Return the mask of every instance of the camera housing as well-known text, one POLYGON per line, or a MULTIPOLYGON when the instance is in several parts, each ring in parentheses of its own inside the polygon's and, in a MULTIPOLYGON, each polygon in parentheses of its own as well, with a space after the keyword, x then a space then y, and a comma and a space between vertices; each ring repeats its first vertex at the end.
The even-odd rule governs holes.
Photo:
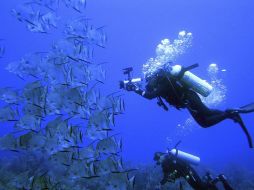
POLYGON ((123 69, 123 74, 126 75, 127 75, 127 80, 123 80, 119 82, 120 86, 120 89, 127 89, 128 84, 131 84, 129 83, 136 85, 136 86, 140 86, 142 81, 142 79, 140 78, 133 78, 131 77, 131 73, 133 70, 133 68, 132 67, 128 67, 128 68, 123 69))

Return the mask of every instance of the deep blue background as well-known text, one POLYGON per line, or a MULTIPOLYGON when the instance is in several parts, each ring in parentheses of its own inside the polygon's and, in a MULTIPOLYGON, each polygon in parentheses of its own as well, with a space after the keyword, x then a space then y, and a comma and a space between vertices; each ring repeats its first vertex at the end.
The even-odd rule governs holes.
MULTIPOLYGON (((193 33, 193 47, 176 61, 181 64, 188 65, 198 62, 201 66, 194 71, 201 76, 205 76, 207 66, 214 61, 222 68, 228 69, 223 78, 228 89, 226 103, 220 105, 222 109, 244 105, 254 100, 253 84, 254 80, 254 47, 254 14, 253 10, 254 2, 250 0, 235 1, 227 0, 145 0, 95 0, 88 1, 87 14, 95 25, 100 26, 106 25, 108 40, 107 48, 96 51, 95 55, 98 60, 108 62, 106 66, 108 79, 103 89, 106 93, 118 90, 118 83, 123 77, 121 69, 130 66, 134 67, 136 76, 140 76, 142 66, 148 58, 154 57, 156 45, 164 38, 175 39, 180 30, 186 30, 193 33)), ((123 92, 126 104, 126 113, 117 119, 117 130, 121 132, 123 138, 124 148, 124 159, 139 163, 151 162, 154 151, 164 151, 168 145, 166 138, 173 135, 177 124, 181 123, 190 116, 186 110, 178 111, 173 108, 166 112, 156 105, 156 101, 146 100, 136 94, 123 92)), ((181 139, 182 143, 180 149, 193 153, 201 157, 203 165, 210 167, 219 168, 226 164, 236 163, 254 170, 254 150, 249 149, 246 139, 239 126, 230 121, 225 121, 209 129, 203 129, 199 127, 187 136, 181 139)), ((54 32, 52 36, 30 33, 26 28, 10 15, 10 10, 22 2, 14 0, 0 2, 0 38, 4 38, 7 52, 4 59, 0 59, 0 86, 15 86, 19 87, 24 84, 17 78, 3 69, 11 61, 15 61, 27 53, 48 50, 53 40, 61 39, 61 33, 54 32)), ((243 117, 254 139, 254 114, 250 114, 243 117)), ((1 135, 8 129, 2 125, 1 135)))

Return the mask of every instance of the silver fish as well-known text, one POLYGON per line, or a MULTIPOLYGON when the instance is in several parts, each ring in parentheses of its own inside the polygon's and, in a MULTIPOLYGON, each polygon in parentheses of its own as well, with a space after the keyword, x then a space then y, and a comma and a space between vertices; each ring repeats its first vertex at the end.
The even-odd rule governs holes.
POLYGON ((0 121, 4 122, 9 121, 16 121, 17 119, 18 114, 17 110, 14 109, 9 105, 5 106, 0 108, 0 121))

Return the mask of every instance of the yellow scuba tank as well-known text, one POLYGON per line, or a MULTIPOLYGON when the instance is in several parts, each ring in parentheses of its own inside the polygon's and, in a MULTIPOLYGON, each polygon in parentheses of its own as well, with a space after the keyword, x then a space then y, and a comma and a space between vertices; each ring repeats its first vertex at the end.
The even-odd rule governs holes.
POLYGON ((188 69, 184 71, 182 69, 184 68, 180 65, 173 65, 171 69, 170 74, 175 77, 179 77, 179 81, 184 85, 192 89, 196 92, 205 97, 206 97, 212 92, 213 88, 209 83, 202 79, 198 77, 189 71, 188 70, 188 69))

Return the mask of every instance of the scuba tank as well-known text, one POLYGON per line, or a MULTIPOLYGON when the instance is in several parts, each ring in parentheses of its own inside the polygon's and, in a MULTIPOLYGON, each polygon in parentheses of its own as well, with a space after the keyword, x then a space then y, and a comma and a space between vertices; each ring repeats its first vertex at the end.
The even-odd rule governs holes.
POLYGON ((205 97, 206 97, 212 92, 213 88, 209 83, 202 79, 198 77, 189 71, 190 70, 198 66, 196 63, 195 65, 189 66, 191 67, 183 68, 183 67, 179 65, 175 65, 171 67, 170 74, 175 77, 178 78, 179 78, 180 83, 181 83, 186 86, 191 88, 196 92, 205 97))
POLYGON ((200 163, 200 158, 196 156, 190 154, 179 150, 177 149, 171 149, 173 150, 169 151, 169 153, 176 157, 178 159, 188 163, 188 164, 197 165, 200 163))

